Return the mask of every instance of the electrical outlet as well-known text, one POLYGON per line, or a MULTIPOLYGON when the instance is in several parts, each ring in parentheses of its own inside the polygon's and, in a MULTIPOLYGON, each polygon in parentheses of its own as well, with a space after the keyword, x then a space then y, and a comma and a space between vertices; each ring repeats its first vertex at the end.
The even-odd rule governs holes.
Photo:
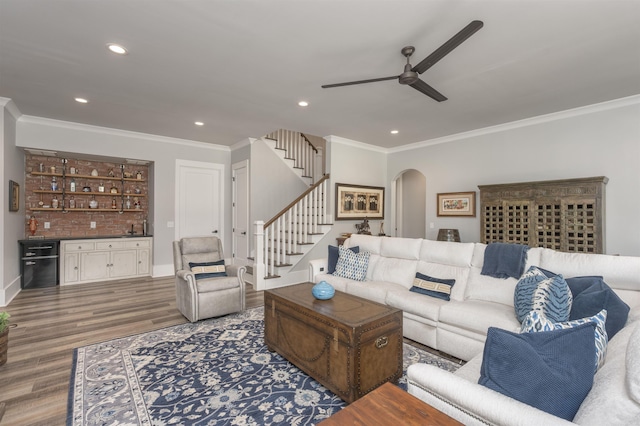
POLYGON ((50 229, 50 222, 44 222, 44 229, 50 229))
POLYGON ((167 221, 167 228, 174 228, 174 226, 175 226, 173 221, 169 221, 168 223, 167 221))
POLYGON ((97 222, 94 221, 90 222, 90 227, 91 229, 95 229, 96 227, 96 223, 97 222))
POLYGON ((434 229, 434 224, 432 221, 430 224, 430 229, 434 229))

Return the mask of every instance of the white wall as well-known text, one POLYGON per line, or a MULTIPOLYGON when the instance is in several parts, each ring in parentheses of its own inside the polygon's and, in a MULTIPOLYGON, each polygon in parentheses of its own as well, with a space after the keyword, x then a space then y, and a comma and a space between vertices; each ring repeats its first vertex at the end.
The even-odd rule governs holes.
POLYGON ((24 201, 24 156, 21 150, 15 148, 16 130, 16 117, 19 113, 12 102, 5 98, 0 98, 0 137, 2 145, 0 152, 1 158, 0 164, 3 178, 0 187, 0 196, 3 201, 0 216, 2 220, 2 244, 0 248, 0 264, 2 280, 0 284, 0 306, 6 306, 20 290, 20 260, 18 240, 24 239, 25 216, 24 201), (16 181, 20 186, 20 209, 16 212, 9 212, 8 180, 16 181))
MULTIPOLYGON (((385 150, 366 144, 335 136, 327 136, 327 172, 331 175, 328 184, 328 198, 329 202, 328 211, 333 217, 335 213, 335 183, 385 187, 384 220, 369 220, 371 232, 375 234, 380 230, 380 222, 385 222, 385 231, 387 224, 391 224, 390 217, 390 193, 387 181, 387 171, 385 150)), ((334 217, 332 229, 317 246, 306 255, 306 259, 315 259, 327 256, 327 245, 337 245, 336 238, 345 232, 356 233, 355 224, 363 222, 351 220, 336 220, 334 217)), ((304 260, 294 268, 298 270, 307 268, 308 264, 304 260)))
MULTIPOLYGON (((35 148, 72 153, 103 156, 143 160, 153 162, 151 183, 154 191, 150 208, 153 215, 152 232, 154 237, 153 276, 173 275, 172 243, 175 229, 167 227, 169 222, 175 222, 174 212, 175 196, 175 161, 179 159, 224 164, 229 176, 225 176, 224 188, 230 188, 230 151, 228 147, 151 135, 26 116, 18 119, 16 145, 25 148, 35 148)), ((231 191, 225 191, 225 228, 231 229, 231 191)), ((225 232, 224 247, 231 247, 231 232, 225 232)))
POLYGON ((459 228, 462 241, 480 241, 480 218, 440 218, 436 216, 436 194, 443 192, 478 191, 478 185, 600 176, 608 176, 609 182, 606 186, 606 253, 640 256, 640 97, 634 97, 528 120, 494 128, 481 130, 399 149, 388 155, 388 174, 393 176, 408 168, 418 169, 427 177, 427 212, 426 223, 434 222, 434 229, 427 228, 427 238, 436 239, 438 228, 459 228))

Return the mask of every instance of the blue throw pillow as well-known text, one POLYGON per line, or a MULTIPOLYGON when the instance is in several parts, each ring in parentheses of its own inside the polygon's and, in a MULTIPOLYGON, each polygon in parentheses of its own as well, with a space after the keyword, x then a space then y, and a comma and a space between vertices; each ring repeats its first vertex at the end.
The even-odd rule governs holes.
POLYGON ((189 266, 191 270, 194 274, 196 280, 217 277, 227 276, 224 259, 213 262, 202 262, 204 263, 189 262, 189 266))
POLYGON ((521 326, 521 333, 530 332, 552 331, 552 330, 572 328, 588 322, 592 322, 596 325, 594 337, 595 341, 596 355, 594 367, 595 372, 604 364, 608 340, 605 325, 608 312, 604 309, 597 314, 592 316, 565 322, 555 323, 548 319, 538 311, 531 311, 525 318, 521 326))
POLYGON ((567 284, 562 275, 557 275, 547 276, 542 270, 535 266, 531 266, 527 272, 521 277, 516 286, 514 293, 514 305, 517 318, 521 322, 528 313, 533 310, 539 311, 553 322, 561 322, 569 320, 572 303, 572 294, 567 284))
POLYGON ((544 332, 519 334, 492 327, 489 328, 485 344, 481 369, 481 376, 478 383, 507 396, 569 421, 573 419, 581 404, 593 385, 595 348, 594 341, 595 324, 589 322, 578 327, 544 332))
MULTIPOLYGON (((329 245, 328 248, 328 260, 327 273, 332 275, 335 271, 335 269, 339 255, 339 251, 337 246, 333 246, 329 245)), ((355 253, 359 253, 359 245, 354 247, 350 247, 350 250, 355 253)))
POLYGON ((450 299, 451 289, 455 283, 455 279, 444 279, 434 278, 417 272, 414 280, 413 285, 410 289, 410 291, 414 292, 449 301, 450 299))
MULTIPOLYGON (((628 315, 630 308, 604 281, 602 276, 583 276, 565 279, 571 291, 573 300, 569 320, 573 320, 595 315, 603 309, 607 310, 606 332, 610 341, 617 332, 623 328, 627 321, 628 315)), ((551 277, 557 275, 552 272, 539 268, 546 276, 551 277)))
POLYGON ((604 308, 607 312, 607 317, 605 326, 609 340, 625 326, 631 308, 604 282, 603 277, 597 276, 567 278, 566 280, 573 295, 573 303, 570 315, 570 320, 592 316, 596 314, 604 308))

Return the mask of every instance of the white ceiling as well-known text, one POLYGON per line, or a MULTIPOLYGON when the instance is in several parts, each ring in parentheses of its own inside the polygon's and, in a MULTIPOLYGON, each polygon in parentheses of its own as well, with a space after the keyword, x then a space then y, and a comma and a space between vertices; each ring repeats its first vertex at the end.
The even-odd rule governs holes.
POLYGON ((226 145, 284 128, 320 136, 335 135, 383 147, 390 148, 517 120, 640 94, 640 0, 424 0, 420 1, 310 0, 182 0, 0 0, 0 96, 12 99, 23 114, 226 145), (420 77, 450 99, 441 104, 407 86, 391 81, 322 90, 320 85, 401 74, 405 61, 399 50, 408 44, 417 47, 411 63, 417 63, 473 20, 484 21, 484 27, 420 77), (109 42, 121 43, 130 50, 127 56, 115 56, 104 47, 109 42), (85 106, 73 101, 77 95, 90 100, 85 106), (304 109, 297 106, 299 99, 311 103, 304 109), (196 119, 206 123, 202 128, 193 124, 196 119))

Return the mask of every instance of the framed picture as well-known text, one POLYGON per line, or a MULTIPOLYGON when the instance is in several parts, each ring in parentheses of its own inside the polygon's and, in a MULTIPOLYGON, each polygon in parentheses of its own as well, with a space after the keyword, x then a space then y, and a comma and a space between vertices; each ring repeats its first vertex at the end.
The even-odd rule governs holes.
POLYGON ((476 217, 476 200, 475 202, 476 195, 475 190, 471 192, 441 193, 437 193, 437 216, 457 216, 476 217))
POLYGON ((335 220, 351 220, 380 219, 384 219, 384 187, 379 187, 365 186, 336 183, 335 190, 335 220))
POLYGON ((9 180, 9 211, 14 212, 19 211, 19 197, 20 191, 18 183, 11 180, 9 180))

